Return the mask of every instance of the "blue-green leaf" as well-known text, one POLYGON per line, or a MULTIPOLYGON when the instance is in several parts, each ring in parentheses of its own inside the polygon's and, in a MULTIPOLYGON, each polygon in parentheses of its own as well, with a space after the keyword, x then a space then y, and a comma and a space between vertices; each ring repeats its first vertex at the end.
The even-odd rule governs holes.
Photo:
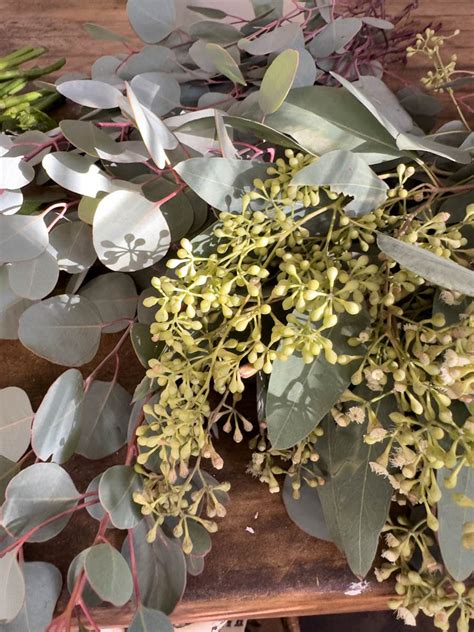
POLYGON ((85 572, 92 589, 105 601, 109 602, 117 606, 122 606, 129 600, 132 595, 133 589, 133 583, 130 570, 124 558, 114 547, 107 543, 104 543, 93 546, 89 549, 85 558, 84 565, 85 572))
POLYGON ((298 51, 292 49, 288 49, 278 55, 267 69, 261 83, 258 100, 261 110, 265 115, 273 113, 281 106, 288 94, 293 84, 298 67, 299 59, 299 55, 298 51))

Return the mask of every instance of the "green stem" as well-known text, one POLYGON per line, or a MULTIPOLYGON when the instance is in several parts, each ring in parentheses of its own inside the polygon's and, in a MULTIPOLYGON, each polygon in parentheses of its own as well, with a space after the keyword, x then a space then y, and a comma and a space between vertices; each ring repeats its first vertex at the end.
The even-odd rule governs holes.
POLYGON ((0 62, 0 69, 4 70, 8 68, 13 68, 21 65, 26 62, 36 58, 42 55, 48 51, 48 49, 44 47, 40 47, 36 48, 32 48, 25 50, 20 54, 18 54, 6 62, 3 59, 3 62, 0 62))
POLYGON ((18 105, 25 103, 31 103, 39 99, 45 95, 39 91, 32 91, 32 92, 21 94, 17 96, 10 96, 0 100, 0 110, 5 110, 18 105))
POLYGON ((27 81, 23 79, 19 78, 18 79, 14 79, 3 83, 0 87, 0 99, 7 95, 11 95, 16 93, 23 89, 27 85, 27 81))
POLYGON ((42 76, 50 73, 60 69, 65 64, 66 60, 62 58, 48 66, 42 67, 35 67, 28 70, 6 70, 0 73, 0 81, 5 80, 19 78, 31 79, 38 78, 42 76))

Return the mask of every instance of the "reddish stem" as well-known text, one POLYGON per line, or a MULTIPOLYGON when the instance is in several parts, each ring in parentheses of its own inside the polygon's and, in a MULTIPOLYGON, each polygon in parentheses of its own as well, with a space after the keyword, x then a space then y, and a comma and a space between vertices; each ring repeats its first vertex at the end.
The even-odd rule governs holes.
POLYGON ((134 542, 133 533, 132 529, 129 529, 128 532, 129 547, 130 553, 130 561, 135 597, 136 607, 138 608, 141 602, 141 597, 139 584, 135 550, 134 547, 134 542))

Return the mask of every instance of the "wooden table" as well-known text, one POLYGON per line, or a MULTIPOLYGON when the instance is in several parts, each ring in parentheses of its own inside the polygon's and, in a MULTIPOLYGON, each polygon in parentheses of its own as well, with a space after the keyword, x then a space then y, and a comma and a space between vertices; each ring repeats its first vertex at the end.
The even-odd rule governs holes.
MULTIPOLYGON (((267 617, 380 610, 385 609, 391 590, 390 583, 378 584, 371 575, 366 583, 359 585, 334 545, 308 536, 296 527, 287 516, 280 495, 269 495, 267 488, 244 473, 250 455, 245 445, 228 444, 225 448, 226 478, 232 482, 231 499, 228 514, 213 537, 213 549, 206 559, 205 572, 197 578, 189 577, 186 595, 173 614, 173 621, 186 622, 226 618, 267 617), (254 530, 253 534, 246 530, 249 525, 254 530)), ((66 69, 87 71, 96 56, 117 51, 117 43, 91 41, 84 33, 81 26, 85 21, 95 21, 122 33, 130 33, 122 0, 22 0, 18 2, 3 0, 0 54, 25 44, 48 45, 51 59, 66 55, 68 60, 66 69)), ((1 342, 0 347, 0 388, 15 385, 25 389, 35 407, 39 404, 48 386, 64 369, 32 355, 17 342, 1 342)), ((455 42, 461 66, 474 70, 474 0, 457 0, 448 4, 442 0, 421 0, 416 20, 423 25, 432 20, 442 19, 446 32, 462 27, 463 33, 455 42)), ((94 537, 97 523, 82 511, 54 541, 46 545, 30 545, 28 553, 30 559, 43 559, 53 562, 64 572, 73 556, 88 545, 94 537)), ((76 456, 68 467, 81 491, 95 474, 102 471, 121 456, 117 454, 106 462, 91 462, 76 456)), ((132 392, 143 372, 131 349, 127 347, 122 354, 120 383, 132 392)), ((93 613, 99 625, 125 626, 131 620, 128 609, 100 608, 93 613)), ((83 367, 86 374, 114 347, 116 335, 104 336, 99 355, 91 367, 83 367)), ((403 73, 411 79, 423 70, 416 58, 403 73)), ((397 9, 406 3, 392 0, 388 4, 397 9)), ((101 378, 112 378, 105 370, 101 378)), ((448 109, 443 116, 446 120, 451 114, 448 109)))

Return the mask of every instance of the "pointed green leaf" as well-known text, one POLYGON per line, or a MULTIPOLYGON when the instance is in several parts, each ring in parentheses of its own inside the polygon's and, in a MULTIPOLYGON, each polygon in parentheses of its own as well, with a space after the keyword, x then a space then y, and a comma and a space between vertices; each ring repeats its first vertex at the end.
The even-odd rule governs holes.
POLYGON ((441 499, 438 503, 439 534, 438 539, 444 563, 450 575, 457 581, 465 581, 474 571, 474 550, 465 548, 462 543, 463 525, 468 522, 474 522, 474 508, 460 506, 455 499, 455 494, 462 494, 474 501, 474 468, 465 465, 459 473, 455 487, 450 489, 446 488, 444 481, 452 472, 446 468, 439 469, 438 481, 442 494, 441 499))
POLYGON ((211 62, 214 64, 218 71, 235 83, 246 86, 246 82, 238 65, 228 51, 218 44, 214 43, 208 43, 205 48, 211 62))
POLYGON ((133 583, 131 573, 125 560, 119 552, 108 543, 92 546, 88 551, 84 563, 84 567, 87 577, 92 588, 103 600, 111 603, 117 606, 122 606, 129 600, 132 595, 133 589, 133 583))
POLYGON ((111 521, 114 526, 120 529, 130 529, 136 526, 143 517, 139 507, 133 500, 133 493, 142 489, 142 484, 141 479, 132 467, 124 465, 117 465, 111 467, 102 474, 99 485, 99 497, 101 504, 110 516, 111 521))
POLYGON ((265 115, 273 113, 281 106, 288 94, 293 84, 298 67, 299 59, 299 54, 297 50, 288 49, 278 55, 266 71, 261 84, 258 98, 260 107, 262 111, 265 115))
POLYGON ((342 49, 355 37, 362 27, 362 21, 358 18, 349 17, 345 18, 340 17, 335 20, 330 22, 318 32, 309 44, 309 49, 311 53, 316 59, 325 58, 342 49))
POLYGON ((417 136, 407 133, 398 135, 397 139, 397 146, 402 150, 413 150, 422 152, 426 152, 440 156, 461 164, 471 164, 471 157, 468 151, 449 146, 435 141, 427 136, 417 136))
POLYGON ((83 407, 83 418, 80 439, 76 452, 90 459, 100 459, 118 450, 126 442, 128 418, 130 410, 131 396, 124 388, 117 383, 95 380, 90 387, 85 396, 83 407))
POLYGON ((218 44, 225 46, 238 41, 242 36, 241 32, 236 28, 229 24, 216 22, 209 20, 205 20, 196 22, 189 27, 189 33, 192 38, 199 39, 208 42, 218 44))
POLYGON ((433 284, 451 290, 456 291, 468 296, 474 297, 474 272, 461 266, 453 261, 440 257, 429 251, 416 245, 404 242, 382 233, 378 233, 377 244, 384 254, 393 259, 402 267, 407 269, 433 284))
MULTIPOLYGON (((306 437, 322 420, 349 385, 353 373, 357 370, 360 360, 350 362, 345 365, 329 364, 322 353, 309 364, 305 364, 302 358, 295 354, 285 361, 275 360, 270 378, 266 402, 266 418, 270 441, 274 449, 285 449, 291 447, 306 437)), ((358 334, 367 324, 367 315, 363 312, 355 316, 340 315, 338 322, 329 335, 336 353, 352 355, 357 352, 347 344, 347 338, 358 334)))
POLYGON ((107 83, 100 81, 85 79, 78 79, 70 81, 66 81, 56 86, 59 93, 76 103, 91 108, 110 109, 120 107, 123 101, 123 95, 117 88, 107 83))
MULTIPOLYGON (((11 535, 22 536, 34 527, 76 506, 79 500, 79 493, 75 487, 68 473, 61 467, 54 463, 37 463, 24 469, 11 480, 6 492, 6 500, 2 509, 2 524, 11 535)), ((33 542, 42 542, 52 538, 64 528, 72 516, 72 512, 51 522, 28 539, 33 542)))
POLYGON ((345 554, 351 570, 359 577, 364 577, 369 571, 374 559, 379 542, 379 536, 387 518, 392 492, 391 485, 387 479, 372 472, 370 465, 382 452, 385 446, 381 443, 370 446, 364 442, 367 424, 350 423, 346 428, 339 427, 331 417, 327 416, 323 422, 324 436, 318 441, 319 467, 326 476, 325 484, 317 488, 326 521, 332 537, 345 554))
POLYGON ((114 32, 100 25, 91 22, 87 22, 83 25, 86 32, 93 38, 97 40, 126 42, 129 41, 129 38, 120 34, 114 32))
POLYGON ((239 48, 253 55, 267 55, 274 52, 279 52, 285 49, 304 49, 304 37, 300 25, 293 22, 289 22, 278 27, 270 31, 265 32, 256 38, 251 39, 247 38, 239 40, 238 44, 239 48))
POLYGON ((0 455, 15 462, 22 456, 28 447, 30 442, 30 434, 31 426, 34 414, 27 394, 21 388, 15 387, 7 387, 0 390, 0 455))
POLYGON ((92 360, 96 353, 100 342, 101 326, 100 316, 96 308, 88 299, 75 295, 58 295, 31 306, 20 316, 19 331, 19 337, 23 345, 36 354, 54 363, 72 367, 84 364, 92 360))
POLYGON ((384 181, 377 177, 364 160, 351 152, 343 150, 326 153, 323 159, 317 160, 301 170, 292 180, 292 184, 316 186, 328 185, 332 191, 345 194, 355 198, 344 207, 352 215, 357 216, 365 214, 380 206, 386 199, 388 186, 384 181))
POLYGON ((63 463, 71 457, 79 440, 82 412, 82 407, 84 395, 83 388, 83 379, 81 373, 76 369, 69 369, 56 379, 47 392, 36 413, 32 431, 32 446, 36 454, 41 460, 46 461, 51 457, 53 462, 63 463))

